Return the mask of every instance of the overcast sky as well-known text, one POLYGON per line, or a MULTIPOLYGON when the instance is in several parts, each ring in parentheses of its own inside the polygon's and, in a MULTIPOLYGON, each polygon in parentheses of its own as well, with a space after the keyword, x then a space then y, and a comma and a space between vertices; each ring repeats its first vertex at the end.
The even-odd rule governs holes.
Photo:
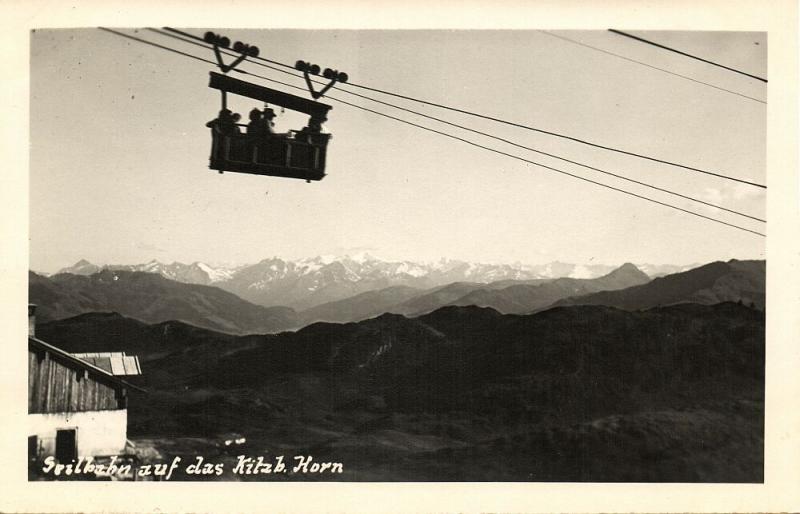
MULTIPOLYGON (((453 258, 485 262, 668 263, 683 264, 733 258, 765 258, 763 238, 595 186, 334 102, 327 126, 332 135, 325 180, 313 183, 232 173, 219 174, 207 168, 210 137, 205 125, 219 110, 219 92, 207 88, 209 65, 93 29, 36 31, 32 36, 31 75, 30 268, 50 272, 84 258, 96 263, 174 262, 248 263, 272 256, 292 258, 367 250, 379 257, 418 260, 453 258)), ((587 48, 538 31, 375 31, 219 30, 228 37, 258 45, 262 56, 288 64, 303 59, 347 72, 353 82, 457 107, 765 184, 766 105, 587 48)), ((343 86, 349 90, 395 103, 530 146, 764 218, 766 202, 763 190, 385 96, 343 86)), ((767 84, 609 33, 560 31, 555 34, 766 101, 767 84)), ((758 33, 636 32, 642 36, 766 78, 767 36, 758 33)), ((765 225, 643 188, 351 96, 334 88, 331 95, 461 136, 542 163, 763 232, 765 225)), ((213 60, 212 52, 141 30, 135 35, 213 60)), ((304 81, 247 63, 244 69, 301 86, 304 81)), ((277 119, 278 129, 300 128, 303 120, 284 114, 277 119)), ((256 104, 245 99, 232 106, 244 115, 256 104)))

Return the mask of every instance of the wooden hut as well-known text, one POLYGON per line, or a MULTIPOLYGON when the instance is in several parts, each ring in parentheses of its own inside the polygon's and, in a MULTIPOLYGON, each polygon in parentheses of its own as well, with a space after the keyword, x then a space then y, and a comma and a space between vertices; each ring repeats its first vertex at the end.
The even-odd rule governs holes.
POLYGON ((115 359, 97 354, 92 358, 82 359, 35 337, 35 305, 29 307, 29 338, 28 451, 30 460, 39 462, 52 455, 61 463, 69 463, 81 457, 99 457, 125 454, 127 443, 127 404, 129 389, 139 389, 119 378, 120 374, 140 374, 139 362, 135 357, 122 355, 115 359))

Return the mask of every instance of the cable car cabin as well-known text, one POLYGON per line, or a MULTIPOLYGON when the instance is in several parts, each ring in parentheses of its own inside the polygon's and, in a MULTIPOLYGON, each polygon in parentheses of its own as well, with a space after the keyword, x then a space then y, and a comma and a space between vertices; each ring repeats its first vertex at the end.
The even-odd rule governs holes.
POLYGON ((209 87, 220 90, 222 94, 222 110, 219 117, 208 124, 211 129, 212 143, 209 168, 222 172, 227 171, 307 180, 321 180, 325 175, 326 152, 331 135, 321 133, 321 126, 327 119, 327 114, 331 106, 280 91, 256 85, 220 74, 211 71, 209 87), (246 126, 222 117, 227 110, 227 92, 283 107, 290 110, 306 113, 310 116, 308 126, 298 131, 293 130, 283 134, 271 133, 265 130, 259 133, 248 133, 246 126))
POLYGON ((244 133, 224 133, 217 125, 212 130, 212 147, 209 167, 221 172, 228 171, 311 180, 321 180, 325 175, 325 162, 327 145, 330 138, 328 134, 305 135, 297 131, 292 131, 288 134, 273 134, 256 138, 244 133))

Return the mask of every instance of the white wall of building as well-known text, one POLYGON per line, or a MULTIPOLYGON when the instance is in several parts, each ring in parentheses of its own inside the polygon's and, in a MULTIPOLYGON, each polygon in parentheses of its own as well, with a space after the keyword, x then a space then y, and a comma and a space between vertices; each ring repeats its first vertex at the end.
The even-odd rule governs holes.
POLYGON ((56 431, 63 429, 76 429, 77 451, 78 457, 119 455, 123 453, 125 448, 127 435, 127 410, 123 409, 113 410, 60 413, 28 414, 28 436, 38 435, 39 443, 40 457, 55 455, 56 431))

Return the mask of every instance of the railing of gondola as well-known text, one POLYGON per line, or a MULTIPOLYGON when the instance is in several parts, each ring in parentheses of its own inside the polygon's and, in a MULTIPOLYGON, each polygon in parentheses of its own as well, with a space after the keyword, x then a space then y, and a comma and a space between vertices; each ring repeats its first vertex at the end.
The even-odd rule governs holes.
POLYGON ((224 133, 217 127, 213 127, 212 132, 212 160, 233 163, 246 163, 258 166, 275 166, 270 161, 270 148, 278 149, 272 145, 279 142, 284 150, 281 160, 284 168, 314 171, 319 171, 324 168, 324 153, 328 137, 300 139, 298 137, 299 131, 290 131, 285 134, 274 134, 262 141, 258 138, 241 132, 229 133, 224 133), (247 143, 245 147, 239 148, 239 143, 247 143))
POLYGON ((286 146, 286 152, 285 165, 288 169, 289 168, 291 167, 292 145, 292 144, 287 141, 286 146))
POLYGON ((229 136, 225 136, 224 139, 224 160, 230 160, 230 158, 231 138, 229 136))
POLYGON ((219 140, 218 135, 214 129, 212 129, 212 147, 211 154, 212 158, 216 158, 218 154, 219 150, 219 140))

